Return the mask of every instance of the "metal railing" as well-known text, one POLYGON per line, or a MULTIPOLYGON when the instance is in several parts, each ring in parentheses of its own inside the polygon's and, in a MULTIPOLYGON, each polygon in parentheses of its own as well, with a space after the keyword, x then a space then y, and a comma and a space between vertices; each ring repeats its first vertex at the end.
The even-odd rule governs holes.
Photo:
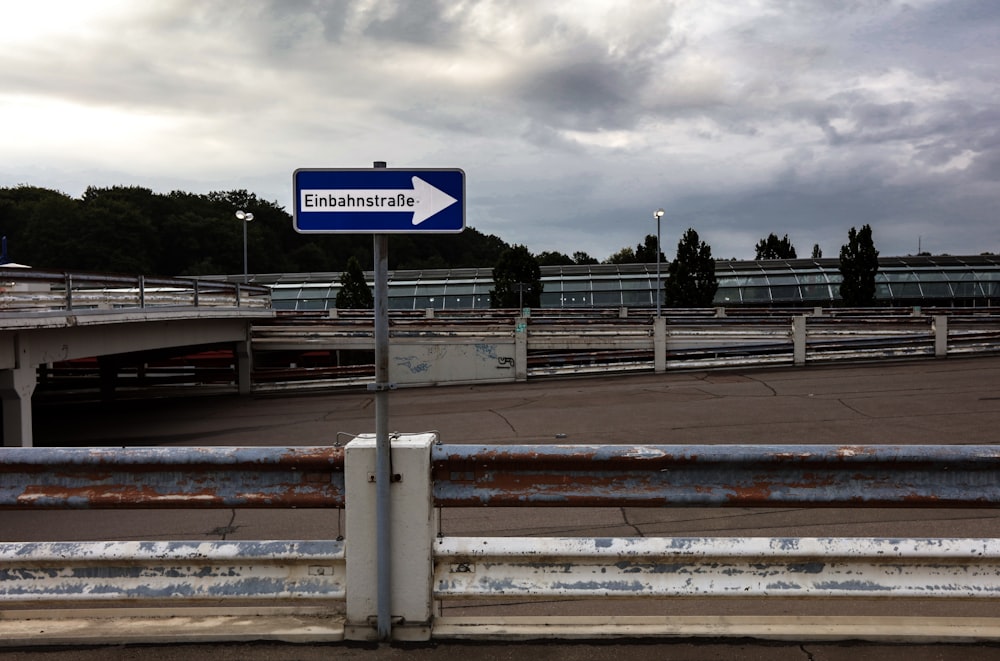
MULTIPOLYGON (((459 366, 432 381, 489 379, 515 381, 542 377, 600 373, 804 365, 838 362, 1000 353, 1000 312, 996 309, 926 309, 722 310, 670 310, 659 320, 642 310, 532 310, 530 316, 520 318, 512 311, 487 311, 482 316, 436 311, 424 316, 414 313, 394 313, 390 320, 390 340, 396 346, 433 355, 432 347, 466 348, 468 354, 485 347, 495 354, 503 354, 507 363, 490 370, 464 370, 459 366)), ((337 317, 281 314, 271 322, 254 324, 252 343, 260 364, 254 375, 260 388, 351 386, 372 378, 373 364, 340 364, 335 357, 338 351, 371 351, 374 343, 371 315, 360 311, 338 311, 337 317), (296 355, 311 356, 309 367, 298 364, 296 355), (289 363, 273 364, 267 356, 283 356, 289 363), (317 363, 322 352, 329 352, 331 364, 317 363)))
MULTIPOLYGON (((976 445, 924 446, 659 446, 516 446, 440 445, 433 433, 394 438, 392 456, 393 637, 404 641, 446 637, 538 636, 540 621, 526 620, 497 629, 486 617, 481 624, 434 615, 434 601, 556 598, 604 598, 726 597, 1000 599, 1000 538, 970 538, 660 537, 656 538, 558 537, 460 537, 441 534, 434 508, 499 506, 538 507, 951 507, 992 508, 1000 505, 1000 447, 976 445)), ((343 637, 368 641, 374 638, 374 441, 365 435, 340 448, 10 449, 0 454, 0 509, 210 507, 346 507, 346 539, 325 541, 129 542, 0 543, 0 607, 22 607, 39 602, 62 608, 92 601, 128 604, 190 602, 346 603, 343 637)), ((715 627, 711 635, 764 635, 781 617, 753 630, 715 627)), ((620 621, 588 624, 589 637, 621 634, 620 621)), ((546 636, 579 635, 579 624, 546 622, 546 636)), ((973 638, 994 639, 1000 620, 985 617, 973 638)), ((685 635, 662 623, 642 629, 649 635, 685 635)), ((894 636, 925 637, 902 618, 894 636)), ((865 638, 864 621, 853 620, 853 635, 865 638)), ((970 630, 959 623, 953 631, 968 639, 970 630)), ((934 628, 938 640, 950 637, 934 628)))
POLYGON ((261 286, 190 279, 65 272, 0 267, 0 312, 17 312, 21 313, 58 311, 75 312, 90 310, 122 310, 170 307, 237 307, 270 308, 270 289, 261 286))

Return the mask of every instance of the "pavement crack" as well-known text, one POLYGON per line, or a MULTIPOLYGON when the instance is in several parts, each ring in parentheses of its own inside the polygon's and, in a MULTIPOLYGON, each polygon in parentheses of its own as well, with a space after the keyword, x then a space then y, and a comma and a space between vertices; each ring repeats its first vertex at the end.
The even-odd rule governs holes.
POLYGON ((815 656, 807 649, 806 649, 805 645, 800 645, 799 647, 801 651, 805 654, 808 661, 815 661, 815 656))
POLYGON ((221 541, 226 541, 228 535, 236 532, 242 527, 233 525, 236 517, 236 510, 232 508, 230 520, 227 525, 214 528, 214 529, 205 534, 208 536, 220 536, 221 541))
POLYGON ((642 531, 637 524, 632 523, 629 519, 627 510, 625 507, 621 507, 620 510, 624 523, 629 527, 633 529, 638 537, 646 537, 642 531))
POLYGON ((777 397, 778 395, 777 391, 772 385, 761 379, 747 374, 743 374, 746 378, 759 384, 763 386, 768 389, 773 397, 777 397))
POLYGON ((844 399, 838 398, 838 402, 844 407, 856 414, 864 418, 868 418, 872 417, 855 407, 850 404, 844 399))
POLYGON ((516 434, 517 430, 507 417, 496 409, 490 409, 490 412, 496 415, 505 422, 510 429, 512 433, 516 434))

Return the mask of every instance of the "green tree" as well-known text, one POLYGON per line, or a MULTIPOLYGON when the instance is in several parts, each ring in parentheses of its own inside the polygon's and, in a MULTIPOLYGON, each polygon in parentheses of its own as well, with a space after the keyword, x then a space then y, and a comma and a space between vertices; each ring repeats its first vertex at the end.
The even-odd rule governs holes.
POLYGON ((841 247, 840 256, 840 270, 842 277, 840 288, 840 294, 844 305, 850 307, 862 307, 874 305, 876 292, 875 277, 879 267, 878 260, 879 252, 875 249, 870 226, 866 224, 859 231, 852 227, 848 235, 848 243, 841 247))
POLYGON ((787 259, 795 259, 797 254, 787 235, 780 239, 772 232, 766 239, 762 239, 756 246, 756 260, 787 259))
POLYGON ((352 256, 348 260, 347 267, 340 277, 340 286, 336 298, 336 307, 340 309, 372 309, 374 305, 373 293, 367 284, 360 263, 356 257, 352 256))
POLYGON ((599 261, 585 252, 578 251, 573 253, 573 263, 579 265, 592 265, 599 264, 599 261))
MULTIPOLYGON (((644 244, 637 244, 635 251, 635 257, 636 263, 655 263, 657 260, 657 237, 654 235, 647 235, 644 240, 644 244)), ((662 252, 660 252, 660 262, 666 262, 666 259, 662 252)))
POLYGON ((715 270, 715 261, 712 257, 710 247, 704 241, 700 241, 698 233, 693 228, 687 230, 678 244, 676 258, 668 265, 664 291, 664 300, 668 307, 708 307, 712 305, 718 286, 715 270))
POLYGON ((604 262, 608 264, 631 264, 636 263, 636 258, 634 248, 627 246, 610 256, 604 262))
POLYGON ((513 308, 522 305, 526 307, 539 307, 543 288, 540 267, 536 258, 522 245, 514 245, 503 252, 493 269, 494 289, 490 291, 491 307, 498 308, 513 308))
POLYGON ((823 254, 819 244, 814 244, 811 255, 813 259, 818 259, 822 258, 823 254))
POLYGON ((567 255, 556 251, 545 251, 537 255, 537 260, 540 266, 558 266, 573 265, 574 263, 573 259, 567 255))

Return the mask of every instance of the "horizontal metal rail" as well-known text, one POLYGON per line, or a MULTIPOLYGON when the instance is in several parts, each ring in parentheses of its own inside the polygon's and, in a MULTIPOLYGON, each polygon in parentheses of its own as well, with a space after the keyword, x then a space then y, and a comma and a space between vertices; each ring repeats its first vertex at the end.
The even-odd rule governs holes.
POLYGON ((651 445, 592 446, 586 445, 533 446, 439 445, 432 449, 433 497, 437 506, 628 506, 632 507, 765 506, 968 507, 994 507, 1000 504, 1000 446, 835 446, 807 445, 757 446, 741 445, 689 446, 651 445))
POLYGON ((237 541, 215 542, 171 541, 117 542, 68 542, 0 543, 0 604, 63 603, 123 601, 133 606, 166 601, 262 600, 267 601, 344 600, 346 592, 345 546, 341 541, 237 541))
POLYGON ((287 447, 221 448, 133 448, 129 449, 7 448, 0 452, 0 509, 213 508, 336 508, 345 506, 344 449, 337 447, 287 447))
POLYGON ((114 309, 165 307, 240 307, 271 308, 270 289, 263 286, 182 278, 172 278, 52 271, 33 269, 0 268, 0 311, 30 312, 56 309, 74 311, 91 308, 114 309))
POLYGON ((434 595, 438 599, 663 597, 928 598, 1000 598, 1000 539, 746 538, 483 538, 449 537, 438 540, 435 546, 434 595))

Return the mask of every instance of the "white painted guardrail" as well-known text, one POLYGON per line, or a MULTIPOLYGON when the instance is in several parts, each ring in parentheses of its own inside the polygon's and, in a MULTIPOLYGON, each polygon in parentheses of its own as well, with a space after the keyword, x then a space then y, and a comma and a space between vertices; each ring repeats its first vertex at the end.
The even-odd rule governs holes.
MULTIPOLYGON (((732 616, 618 616, 614 600, 691 599, 887 600, 921 599, 994 603, 1000 598, 1000 538, 652 537, 476 537, 441 534, 436 509, 448 507, 827 507, 995 507, 1000 505, 1000 449, 994 446, 496 446, 440 445, 434 432, 393 437, 390 499, 391 635, 394 640, 728 636, 772 638, 955 641, 1000 639, 1000 618, 732 616), (437 612, 443 602, 505 603, 538 600, 597 600, 606 611, 601 617, 446 617, 437 612)), ((9 449, 0 454, 0 508, 268 507, 345 508, 345 540, 273 541, 26 542, 0 545, 0 646, 176 640, 277 639, 295 641, 377 640, 375 439, 367 434, 340 448, 9 449), (84 605, 102 605, 99 612, 80 609, 84 605)))

